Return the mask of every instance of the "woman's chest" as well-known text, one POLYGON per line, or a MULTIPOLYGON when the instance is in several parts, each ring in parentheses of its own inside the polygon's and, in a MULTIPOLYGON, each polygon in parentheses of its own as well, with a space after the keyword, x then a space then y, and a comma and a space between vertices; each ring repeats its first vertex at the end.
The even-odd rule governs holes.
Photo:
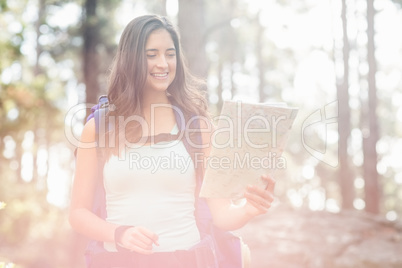
POLYGON ((136 192, 143 194, 147 192, 166 194, 170 194, 190 192, 194 194, 195 184, 195 172, 194 165, 190 156, 181 141, 173 141, 158 147, 152 146, 145 146, 134 149, 129 149, 118 157, 113 155, 105 165, 103 170, 105 191, 110 194, 121 194, 128 193, 132 194, 136 192))

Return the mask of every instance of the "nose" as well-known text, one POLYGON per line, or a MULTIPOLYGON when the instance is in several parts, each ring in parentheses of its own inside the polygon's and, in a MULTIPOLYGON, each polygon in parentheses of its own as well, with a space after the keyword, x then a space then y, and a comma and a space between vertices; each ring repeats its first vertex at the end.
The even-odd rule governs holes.
POLYGON ((166 57, 163 55, 161 55, 158 59, 157 66, 161 68, 169 67, 168 66, 168 65, 166 57))

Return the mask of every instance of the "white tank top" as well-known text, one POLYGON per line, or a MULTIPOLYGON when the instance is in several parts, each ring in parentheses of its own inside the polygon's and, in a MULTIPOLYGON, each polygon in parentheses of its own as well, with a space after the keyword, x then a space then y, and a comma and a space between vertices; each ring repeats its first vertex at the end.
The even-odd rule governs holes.
MULTIPOLYGON (((106 199, 107 221, 113 223, 121 225, 144 226, 159 236, 159 246, 153 246, 154 252, 162 252, 189 249, 201 240, 196 223, 194 213, 195 196, 194 195, 196 184, 195 170, 191 158, 182 141, 171 141, 135 148, 128 148, 120 157, 112 156, 104 167, 104 185, 106 193, 106 199)), ((116 251, 115 245, 111 243, 104 243, 105 250, 116 251)), ((177 126, 170 132, 173 134, 178 132, 177 126)))

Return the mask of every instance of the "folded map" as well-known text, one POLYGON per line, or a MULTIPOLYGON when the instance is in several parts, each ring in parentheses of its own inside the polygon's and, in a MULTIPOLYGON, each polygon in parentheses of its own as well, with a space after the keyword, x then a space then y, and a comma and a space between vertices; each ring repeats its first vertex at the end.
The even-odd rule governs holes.
POLYGON ((230 198, 234 200, 242 198, 246 188, 249 185, 254 185, 265 188, 265 182, 261 179, 261 175, 266 174, 270 174, 277 169, 286 168, 286 160, 281 156, 293 123, 298 111, 298 108, 291 108, 281 104, 250 103, 231 101, 225 101, 220 115, 218 119, 217 127, 213 133, 211 141, 212 147, 210 154, 207 160, 206 169, 204 178, 200 193, 200 197, 215 198, 230 198))

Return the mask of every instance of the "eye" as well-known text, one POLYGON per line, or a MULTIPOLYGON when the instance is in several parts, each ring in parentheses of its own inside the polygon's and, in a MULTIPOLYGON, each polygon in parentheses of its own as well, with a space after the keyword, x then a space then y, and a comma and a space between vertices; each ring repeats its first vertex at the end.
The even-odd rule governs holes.
POLYGON ((156 56, 155 54, 148 54, 146 55, 148 58, 152 58, 156 56))
POLYGON ((171 57, 175 57, 176 55, 176 51, 172 49, 170 49, 166 51, 166 56, 171 57))

